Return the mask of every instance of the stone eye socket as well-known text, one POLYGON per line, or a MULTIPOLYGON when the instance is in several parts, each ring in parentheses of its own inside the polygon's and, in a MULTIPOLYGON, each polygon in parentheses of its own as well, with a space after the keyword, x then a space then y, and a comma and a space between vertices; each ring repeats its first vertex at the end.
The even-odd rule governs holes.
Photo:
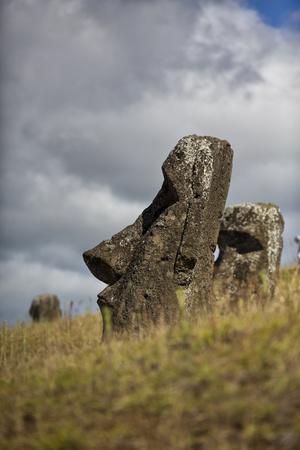
POLYGON ((221 250, 225 250, 226 246, 232 247, 236 249, 238 253, 243 254, 263 250, 263 247, 259 240, 249 234, 244 232, 234 231, 221 231, 219 235, 218 244, 221 250))

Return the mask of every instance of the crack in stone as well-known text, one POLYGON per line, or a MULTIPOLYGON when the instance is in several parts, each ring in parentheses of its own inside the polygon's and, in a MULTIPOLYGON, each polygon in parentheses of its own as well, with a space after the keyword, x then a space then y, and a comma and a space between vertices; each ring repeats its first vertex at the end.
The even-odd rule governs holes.
POLYGON ((188 221, 188 217, 191 206, 191 202, 189 202, 189 203, 186 210, 185 217, 185 221, 184 223, 180 241, 177 251, 175 260, 174 265, 174 275, 176 280, 179 285, 184 285, 185 287, 187 283, 180 280, 180 276, 184 270, 180 269, 180 259, 182 259, 182 255, 181 251, 185 233, 188 221))
POLYGON ((187 286, 191 283, 192 274, 188 273, 189 271, 193 270, 195 266, 197 261, 193 258, 187 258, 182 255, 182 250, 183 242, 188 222, 189 214, 195 195, 195 188, 194 190, 195 182, 194 177, 196 169, 197 157, 197 153, 194 158, 192 169, 192 181, 191 186, 192 194, 192 200, 188 202, 188 203, 185 215, 185 219, 182 232, 180 241, 176 255, 174 266, 174 273, 175 279, 180 286, 187 286))

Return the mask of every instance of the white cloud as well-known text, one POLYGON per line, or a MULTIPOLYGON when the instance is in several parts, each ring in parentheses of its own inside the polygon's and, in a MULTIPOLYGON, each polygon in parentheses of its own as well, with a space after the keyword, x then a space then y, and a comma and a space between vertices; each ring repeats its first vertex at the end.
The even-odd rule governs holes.
POLYGON ((80 178, 62 173, 46 175, 41 172, 26 174, 20 188, 15 195, 14 204, 10 204, 9 197, 2 211, 2 234, 5 240, 3 244, 7 250, 12 248, 16 251, 27 251, 29 256, 48 246, 53 246, 53 252, 56 247, 58 257, 63 253, 60 249, 69 247, 69 251, 76 249, 79 257, 86 245, 92 245, 93 241, 98 238, 110 237, 111 232, 116 232, 127 223, 133 221, 140 212, 144 205, 133 201, 119 199, 112 194, 109 187, 91 185, 85 186, 80 178))

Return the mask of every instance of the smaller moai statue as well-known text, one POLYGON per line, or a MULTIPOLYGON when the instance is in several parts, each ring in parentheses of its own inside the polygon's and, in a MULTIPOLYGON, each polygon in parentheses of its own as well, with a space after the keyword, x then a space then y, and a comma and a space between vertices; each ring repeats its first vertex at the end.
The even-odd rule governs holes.
POLYGON ((40 295, 35 297, 32 301, 31 306, 29 312, 30 317, 31 316, 32 320, 37 322, 40 321, 48 320, 48 321, 57 319, 61 317, 62 313, 60 307, 60 303, 58 298, 56 295, 48 294, 40 295))
POLYGON ((282 248, 282 234, 284 226, 284 221, 279 209, 276 205, 267 203, 245 203, 226 208, 221 223, 218 241, 219 255, 215 263, 214 284, 214 292, 217 300, 223 299, 234 307, 240 301, 245 301, 254 295, 259 302, 262 298, 271 298, 274 294, 279 271, 282 248))

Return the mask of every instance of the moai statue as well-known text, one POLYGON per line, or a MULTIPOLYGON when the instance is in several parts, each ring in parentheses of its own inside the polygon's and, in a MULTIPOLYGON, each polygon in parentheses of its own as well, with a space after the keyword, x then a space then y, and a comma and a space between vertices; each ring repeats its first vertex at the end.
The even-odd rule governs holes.
POLYGON ((60 318, 62 314, 61 312, 59 298, 55 295, 49 294, 40 295, 35 297, 32 301, 29 313, 33 321, 52 320, 60 318))
POLYGON ((164 181, 161 189, 149 207, 143 211, 134 223, 112 237, 84 253, 83 257, 91 272, 99 279, 110 285, 98 295, 98 302, 103 318, 105 335, 107 324, 107 316, 114 332, 134 331, 151 324, 158 323, 161 319, 168 323, 178 316, 178 296, 183 297, 186 311, 192 317, 200 311, 206 311, 211 308, 214 259, 213 255, 217 242, 219 231, 219 225, 223 212, 230 181, 233 152, 228 142, 217 138, 192 135, 182 138, 168 156, 162 167, 164 181))
POLYGON ((284 223, 280 210, 276 205, 261 203, 254 204, 245 203, 226 208, 221 223, 218 242, 220 254, 215 264, 214 291, 217 299, 224 298, 233 306, 241 300, 245 301, 254 295, 259 302, 263 293, 266 298, 273 297, 279 271, 282 248, 282 235, 284 223))

